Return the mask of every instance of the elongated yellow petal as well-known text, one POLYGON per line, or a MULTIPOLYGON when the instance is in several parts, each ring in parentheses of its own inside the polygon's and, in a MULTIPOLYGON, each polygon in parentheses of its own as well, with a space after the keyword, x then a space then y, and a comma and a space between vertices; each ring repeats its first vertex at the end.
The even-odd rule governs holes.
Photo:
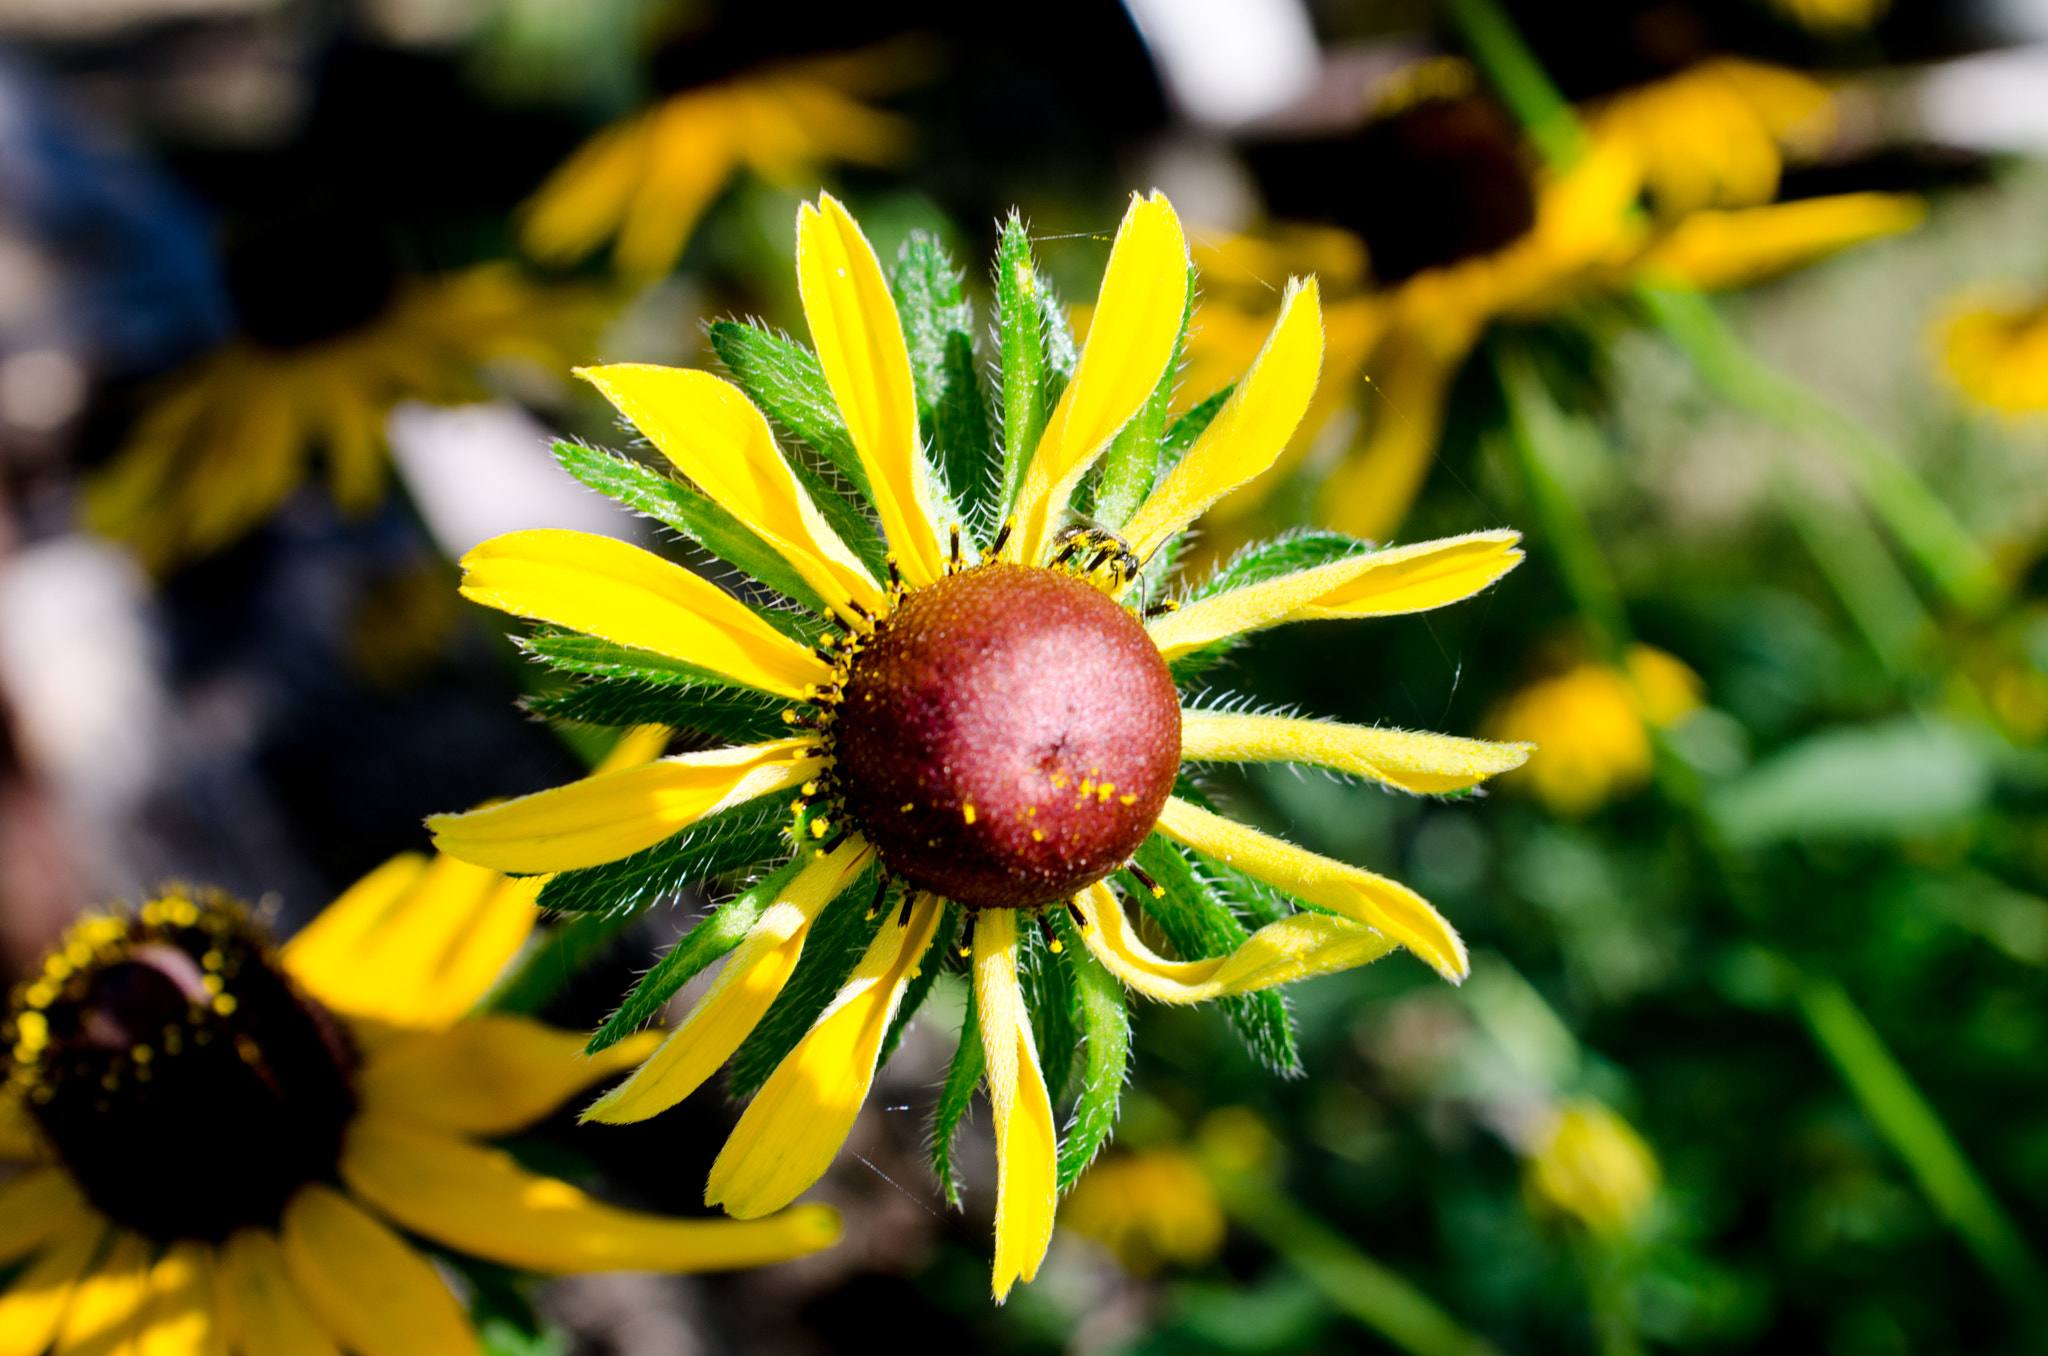
POLYGON ((1916 228, 1926 216, 1926 202, 1914 196, 1860 191, 1742 209, 1702 211, 1689 215, 1645 255, 1639 267, 1648 276, 1707 290, 1747 286, 1865 241, 1916 228))
POLYGON ((1370 963, 1390 951, 1395 943, 1377 930, 1351 920, 1305 911, 1264 926, 1225 957, 1188 962, 1168 962, 1145 946, 1130 926, 1122 908, 1106 884, 1098 883, 1082 893, 1076 900, 1086 922, 1084 938, 1091 953, 1125 985, 1160 1003, 1190 1004, 1247 992, 1370 963))
POLYGON ((0 1267, 14 1262, 54 1235, 78 1224, 84 1218, 85 1204, 68 1171, 54 1166, 29 1170, 0 1184, 0 1267))
POLYGON ((1465 789, 1526 762, 1535 745, 1526 743, 1505 744, 1430 733, 1356 726, 1267 715, 1214 711, 1182 712, 1182 757, 1184 761, 1299 762, 1338 769, 1418 794, 1437 794, 1465 789))
POLYGON ((367 1057, 358 1077, 357 1094, 364 1112, 402 1117, 422 1125, 486 1136, 504 1135, 538 1120, 583 1087, 642 1062, 661 1041, 655 1033, 641 1033, 588 1058, 582 1053, 586 1037, 512 1015, 488 1014, 470 1018, 442 1031, 409 1033, 380 1046, 367 1057))
POLYGON ((826 1206, 804 1207, 758 1221, 664 1219, 602 1204, 568 1183, 527 1172, 503 1151, 481 1148, 449 1135, 374 1116, 362 1116, 351 1126, 340 1164, 343 1177, 353 1191, 411 1231, 471 1254, 520 1268, 554 1274, 624 1269, 698 1272, 742 1269, 788 1260, 834 1244, 840 1235, 838 1214, 826 1206))
POLYGON ((629 1079, 597 1100, 583 1115, 583 1119, 617 1124, 644 1120, 680 1102, 703 1084, 738 1048, 773 1003, 798 962, 811 924, 865 866, 871 849, 857 834, 832 852, 817 854, 790 882, 779 899, 764 909, 745 939, 725 961, 716 982, 659 1049, 629 1079))
POLYGON ((742 1220, 759 1218, 786 1205, 823 1176, 838 1153, 871 1086, 882 1041, 937 926, 944 902, 928 894, 919 896, 906 926, 887 920, 854 971, 796 1048, 781 1062, 745 1112, 710 1171, 704 1199, 742 1220))
POLYGON ((831 672, 813 653, 786 637, 709 581, 633 545, 590 534, 560 529, 536 529, 505 534, 475 547, 464 558, 463 596, 500 610, 681 659, 760 690, 791 698, 801 698, 805 687, 827 681, 831 672))
POLYGON ((480 1349, 460 1305, 431 1266, 391 1230, 332 1188, 316 1184, 303 1187, 285 1208, 281 1233, 282 1257, 295 1288, 322 1326, 356 1356, 474 1356, 480 1349))
POLYGON ((858 602, 872 614, 886 611, 884 595, 864 567, 827 524, 776 447, 767 420, 737 387, 709 373, 644 364, 622 364, 578 370, 578 375, 591 382, 695 484, 777 550, 825 602, 852 620, 848 602, 858 602))
POLYGON ((829 194, 821 194, 818 205, 802 204, 797 217, 797 270, 802 301, 820 362, 867 474, 883 531, 906 579, 914 586, 937 581, 945 567, 924 470, 911 370, 898 314, 874 250, 843 206, 829 194))
POLYGON ((129 1344, 149 1300, 149 1264, 152 1246, 138 1234, 124 1230, 118 1233, 110 1250, 76 1286, 54 1343, 54 1356, 113 1356, 129 1344))
POLYGON ((1313 277, 1305 282, 1290 280, 1280 312, 1263 349, 1226 404, 1188 453, 1127 523, 1123 534, 1134 554, 1144 559, 1221 497, 1259 475, 1281 455, 1313 401, 1322 360, 1324 342, 1318 285, 1313 277))
POLYGON ((287 1271, 281 1246, 267 1230, 245 1228, 230 1236, 220 1252, 220 1292, 229 1326, 236 1334, 240 1356, 339 1356, 339 1348, 307 1307, 287 1271))
POLYGON ((0 1161, 27 1161, 39 1156, 38 1137, 34 1124, 25 1109, 17 1092, 0 1090, 0 1161))
POLYGON ((1170 798, 1159 816, 1158 828, 1173 838, 1309 902, 1371 927, 1411 950, 1455 983, 1470 971, 1466 949, 1455 931, 1424 899, 1396 881, 1306 851, 1177 798, 1170 798))
POLYGON ((534 900, 543 882, 538 879, 512 879, 451 857, 401 854, 363 878, 287 944, 282 955, 287 969, 323 1003, 338 1011, 403 1027, 441 1028, 474 1007, 531 932, 538 915, 534 900))
POLYGON ((212 1247, 192 1240, 175 1242, 156 1262, 149 1272, 149 1305, 134 1347, 134 1356, 227 1356, 226 1330, 216 1306, 216 1281, 212 1247))
POLYGON ((103 1245, 107 1227, 96 1219, 75 1225, 60 1236, 0 1295, 0 1356, 41 1356, 60 1328, 103 1245))
POLYGON ((426 821, 441 852, 494 870, 525 873, 563 871, 613 861, 663 841, 709 814, 803 782, 821 767, 810 739, 789 739, 761 745, 730 747, 671 757, 617 770, 464 814, 437 816, 426 821))
POLYGON ((1147 626, 1161 653, 1170 658, 1221 639, 1292 621, 1385 616, 1428 610, 1468 597, 1496 581, 1522 559, 1517 531, 1501 529, 1364 554, 1215 595, 1176 611, 1147 626))
POLYGON ((1048 1246, 1055 1215, 1057 1139, 1050 1101, 1039 1065, 1029 1016, 1017 979, 1016 910, 991 908, 978 915, 973 940, 974 993, 985 1058, 998 1160, 998 1178, 992 1287, 996 1302, 1003 1303, 1016 1280, 1033 1280, 1048 1246))
POLYGON ((1007 559, 1036 563, 1075 485, 1108 442, 1151 396, 1174 353, 1186 309, 1190 261, 1181 225, 1166 197, 1155 192, 1150 198, 1135 194, 1118 231, 1078 367, 1039 439, 1016 504, 1017 526, 1004 553, 1007 559))
POLYGON ((594 773, 604 773, 651 762, 662 756, 674 734, 670 727, 662 725, 642 725, 632 727, 622 734, 593 769, 594 773))

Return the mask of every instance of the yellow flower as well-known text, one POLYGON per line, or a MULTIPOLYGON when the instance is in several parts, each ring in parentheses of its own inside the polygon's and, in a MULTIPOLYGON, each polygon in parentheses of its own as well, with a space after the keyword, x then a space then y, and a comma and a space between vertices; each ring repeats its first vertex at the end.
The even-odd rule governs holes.
POLYGON ((1845 37, 1864 32, 1889 10, 1889 0, 1770 0, 1771 7, 1809 31, 1825 37, 1845 37))
MULTIPOLYGON (((749 392, 706 372, 615 365, 586 372, 689 484, 591 449, 564 464, 695 534, 825 620, 750 608, 705 580, 632 545, 565 531, 518 532, 480 546, 463 561, 467 597, 549 625, 529 642, 536 657, 595 677, 553 711, 742 731, 784 703, 782 736, 663 759, 430 824, 444 852, 507 872, 556 872, 566 907, 619 908, 713 863, 738 871, 784 849, 759 826, 790 824, 796 857, 723 911, 678 948, 673 983, 730 949, 719 978, 648 1062, 586 1114, 601 1121, 639 1121, 672 1106, 773 1031, 758 1092, 710 1173, 706 1199, 743 1218, 780 1208, 818 1180, 846 1137, 893 1031, 948 963, 961 908, 969 914, 972 1002, 947 1101, 953 1121, 985 1077, 999 1156, 995 1295, 1037 1272, 1058 1196, 1107 1136, 1124 1070, 1123 984, 1159 1002, 1189 1003, 1248 994, 1408 948, 1453 980, 1467 971, 1462 941, 1425 901, 1398 883, 1235 824, 1174 787, 1183 762, 1280 761, 1322 765, 1419 794, 1459 791, 1525 761, 1525 746, 1180 706, 1175 683, 1242 635, 1294 621, 1375 617, 1435 608, 1480 591, 1518 563, 1517 534, 1502 529, 1382 551, 1326 532, 1250 551, 1182 602, 1145 604, 1184 527, 1279 455, 1311 401, 1323 344, 1316 282, 1295 281, 1252 369, 1197 433, 1163 421, 1191 283, 1182 227, 1164 197, 1135 198, 1117 234, 1087 340, 1056 399, 1035 407, 1043 298, 1021 223, 1006 232, 999 276, 1010 475, 955 454, 992 445, 971 360, 972 322, 949 267, 918 274, 917 239, 907 244, 897 293, 932 300, 902 317, 873 248, 829 195, 798 214, 798 278, 817 353, 744 326, 722 336, 733 372, 867 495, 881 533, 778 442, 749 392), (1042 1068, 1046 986, 1078 995, 1088 1063, 1064 1150, 1053 1113, 1075 1046, 1042 1068), (988 534, 963 517, 926 454, 927 438, 985 509, 988 534), (1178 954, 1149 949, 1109 880, 1119 873, 1178 954), (1247 937, 1218 891, 1237 890, 1264 925, 1247 937), (1095 523, 1073 518, 1077 491, 1093 504, 1095 523), (938 315, 956 327, 929 343, 938 315)), ((951 1140, 943 1106, 935 1154, 951 1140)))
POLYGON ((486 397, 478 372, 487 363, 510 360, 554 371, 584 354, 604 316, 606 304, 590 290, 535 287, 505 265, 486 265, 444 277, 405 280, 379 315, 339 334, 290 347, 270 346, 249 337, 233 338, 172 374, 106 469, 87 485, 86 514, 94 529, 131 543, 152 568, 162 571, 228 546, 267 517, 320 462, 333 498, 346 513, 366 513, 382 499, 386 477, 385 416, 406 399, 452 404, 486 397))
POLYGON ((576 1037, 512 1015, 471 1015, 472 1007, 534 926, 536 881, 515 881, 453 859, 402 855, 365 877, 280 951, 241 907, 204 892, 172 892, 133 913, 86 918, 15 992, 0 1033, 12 1047, 12 1072, 0 1095, 0 1157, 27 1165, 0 1185, 0 1265, 22 1268, 0 1295, 0 1350, 15 1356, 95 1352, 309 1356, 479 1353, 479 1343, 457 1299, 401 1232, 510 1267, 541 1272, 732 1269, 784 1260, 832 1244, 839 1228, 831 1210, 810 1206, 754 1223, 665 1219, 610 1207, 479 1142, 518 1131, 588 1084, 627 1067, 646 1050, 639 1041, 587 1060, 576 1037))
POLYGON ((884 167, 900 160, 910 145, 910 127, 903 119, 867 106, 861 99, 892 92, 914 78, 921 63, 917 50, 898 41, 850 53, 774 63, 721 81, 686 90, 598 132, 555 171, 522 209, 521 239, 525 250, 544 262, 574 263, 614 237, 613 264, 631 277, 657 278, 673 268, 698 220, 739 171, 746 169, 779 186, 814 180, 819 167, 833 160, 884 167))
MULTIPOLYGON (((1859 193, 1772 204, 1784 151, 1811 146, 1829 124, 1826 92, 1796 71, 1719 60, 1617 98, 1592 114, 1590 147, 1576 165, 1541 182, 1533 228, 1498 251, 1419 272, 1388 291, 1336 294, 1330 305, 1331 349, 1315 411, 1276 470, 1218 504, 1210 526, 1234 540, 1334 412, 1349 404, 1359 411, 1361 433, 1320 490, 1317 521, 1363 537, 1384 537, 1398 526, 1426 479, 1440 437, 1449 388, 1467 354, 1496 319, 1539 320, 1587 297, 1624 291, 1641 280, 1712 289, 1750 285, 1852 245, 1917 226, 1925 212, 1918 199, 1894 194, 1859 193), (1647 190, 1660 207, 1654 219, 1639 207, 1647 190)), ((1199 308, 1190 345, 1191 395, 1199 399, 1239 356, 1272 309, 1262 298, 1309 239, 1324 257, 1334 252, 1328 240, 1289 232, 1249 245, 1227 240, 1212 248, 1236 258, 1248 284, 1219 291, 1199 308)))
POLYGON ((1554 1107, 1530 1137, 1525 1160, 1526 1186, 1531 1198, 1541 1206, 1572 1217, 1597 1234, 1611 1238, 1625 1237, 1639 1225, 1656 1197, 1660 1173, 1654 1152, 1627 1122, 1599 1102, 1577 1100, 1554 1107))
POLYGON ((1696 674, 1674 657, 1646 645, 1634 645, 1627 653, 1624 670, 1588 661, 1558 675, 1535 682, 1509 698, 1489 719, 1489 730, 1498 738, 1533 742, 1541 752, 1513 777, 1513 783, 1525 784, 1550 810, 1561 815, 1581 816, 1647 783, 1653 765, 1649 729, 1675 724, 1700 705, 1703 688, 1696 674))
POLYGON ((2048 410, 2048 303, 2001 305, 1978 298, 1967 298, 1951 306, 1950 313, 1935 333, 1946 374, 1967 397, 1993 410, 2015 415, 2048 410))
POLYGON ((1131 1274, 1150 1277, 1167 1265, 1197 1267, 1214 1257, 1222 1245, 1225 1229, 1223 1215, 1207 1176, 1197 1162, 1182 1149, 1114 1153, 1097 1161, 1078 1180, 1060 1208, 1060 1221, 1069 1229, 1106 1244, 1131 1274))

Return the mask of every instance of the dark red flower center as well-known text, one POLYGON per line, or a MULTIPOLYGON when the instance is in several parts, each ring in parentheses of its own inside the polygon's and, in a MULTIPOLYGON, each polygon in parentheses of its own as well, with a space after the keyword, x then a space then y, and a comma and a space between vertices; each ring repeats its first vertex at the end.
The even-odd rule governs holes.
POLYGON ((74 930, 40 974, 19 986, 6 1023, 28 1109, 88 1198, 107 1216, 161 1242, 188 1237, 218 1241, 243 1225, 274 1227, 288 1198, 307 1182, 334 1180, 343 1131, 354 1112, 351 1051, 333 1018, 295 988, 276 965, 265 938, 238 905, 173 897, 153 902, 136 918, 90 920, 74 930))
POLYGON ((835 725, 836 781, 851 821, 878 848, 885 867, 914 885, 976 907, 1032 907, 1063 899, 1114 871, 1148 835, 1176 777, 1181 748, 1178 696, 1166 665, 1139 621, 1096 588, 1062 571, 998 564, 967 570, 907 596, 853 660, 835 725))

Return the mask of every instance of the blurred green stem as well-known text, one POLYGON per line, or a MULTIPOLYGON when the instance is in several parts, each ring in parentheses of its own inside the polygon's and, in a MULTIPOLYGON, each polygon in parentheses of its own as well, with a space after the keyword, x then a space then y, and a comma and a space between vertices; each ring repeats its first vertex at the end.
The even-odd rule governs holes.
POLYGON ((1508 14, 1493 0, 1449 0, 1448 8, 1473 56, 1550 166, 1561 170, 1575 163, 1584 150, 1586 135, 1574 112, 1522 38, 1508 14))
POLYGON ((1560 411, 1526 353, 1503 345, 1498 361, 1499 375, 1507 403, 1512 443, 1522 477, 1569 594, 1584 620, 1603 659, 1618 663, 1629 640, 1629 628, 1619 587, 1585 515, 1559 479, 1560 455, 1569 440, 1597 437, 1594 431, 1560 411))
POLYGON ((1237 1223, 1264 1242, 1311 1282, 1334 1307, 1414 1356, 1498 1356, 1497 1349, 1461 1326, 1411 1283, 1363 1253, 1355 1245, 1259 1174, 1215 1170, 1211 1176, 1226 1212, 1237 1223))
POLYGON ((1727 326, 1709 299, 1693 289, 1639 283, 1635 293, 1644 308, 1714 390, 1734 404, 1822 447, 1853 481, 1866 502, 1949 601, 1967 612, 1983 616, 2004 603, 2006 587, 1988 556, 1922 480, 1879 437, 1811 391, 1753 355, 1727 326))
POLYGON ((527 1015, 536 1014, 589 963, 637 916, 624 912, 620 915, 580 914, 535 931, 503 977, 479 1005, 486 1011, 527 1015))
POLYGON ((1824 503, 1782 471, 1776 478, 1778 502, 1855 625, 1890 674, 1896 678, 1906 671, 1920 639, 1932 626, 1917 594, 1874 530, 1855 507, 1824 503))
POLYGON ((2038 1262, 2022 1235, 1983 1183, 1939 1117, 1838 980, 1810 971, 1798 971, 1792 989, 1794 1000, 1819 1045, 1841 1074, 1867 1115, 1906 1164, 1927 1197, 2006 1290, 2037 1340, 2048 1330, 2048 1287, 2038 1262))

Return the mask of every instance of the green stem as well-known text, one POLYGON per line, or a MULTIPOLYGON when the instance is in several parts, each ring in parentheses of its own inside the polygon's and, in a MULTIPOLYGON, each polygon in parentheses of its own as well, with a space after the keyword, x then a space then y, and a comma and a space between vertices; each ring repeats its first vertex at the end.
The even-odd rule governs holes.
POLYGON ((616 915, 581 914, 534 933, 504 976, 480 1004, 487 1011, 527 1015, 537 1013, 591 961, 638 915, 627 912, 616 915))
POLYGON ((1983 616, 2000 608, 2007 589, 1991 560, 1933 492, 1877 435, 1809 390, 1756 357, 1729 328, 1709 299, 1692 289, 1647 283, 1637 285, 1636 296, 1651 317, 1692 363, 1711 388, 1733 404, 1805 438, 1824 451, 1850 477, 1867 504, 1945 596, 1964 611, 1983 616))
POLYGON ((1511 19, 1495 0, 1449 0, 1448 8, 1475 60, 1552 168, 1563 169, 1575 163, 1583 152, 1587 138, 1574 112, 1527 45, 1511 19))
POLYGON ((1321 1292, 1331 1305, 1414 1356, 1497 1356, 1496 1348, 1460 1325, 1410 1282, 1363 1253, 1346 1238, 1281 1191, 1276 1184, 1252 1174, 1219 1170, 1211 1174, 1228 1216, 1274 1250, 1321 1292))
POLYGON ((1820 502, 1786 476, 1778 476, 1778 502, 1848 614, 1888 672, 1897 678, 1909 668, 1911 655, 1931 625, 1925 608, 1880 538, 1855 506, 1838 507, 1820 502))
POLYGON ((1559 455, 1567 441, 1598 437, 1592 430, 1559 410, 1528 357, 1516 349, 1503 349, 1497 366, 1508 408, 1512 446, 1537 517, 1574 605, 1593 633, 1596 646, 1608 662, 1619 662, 1630 637, 1621 591, 1583 511, 1562 484, 1558 474, 1559 455))
POLYGON ((1847 1083, 1867 1115, 1908 1168, 1929 1200, 2009 1295, 2032 1330, 2040 1335, 2048 1318, 2048 1286, 2030 1246, 1984 1184, 1935 1111, 1839 982, 1826 975, 1802 970, 1793 986, 1793 997, 1813 1036, 1847 1083))

